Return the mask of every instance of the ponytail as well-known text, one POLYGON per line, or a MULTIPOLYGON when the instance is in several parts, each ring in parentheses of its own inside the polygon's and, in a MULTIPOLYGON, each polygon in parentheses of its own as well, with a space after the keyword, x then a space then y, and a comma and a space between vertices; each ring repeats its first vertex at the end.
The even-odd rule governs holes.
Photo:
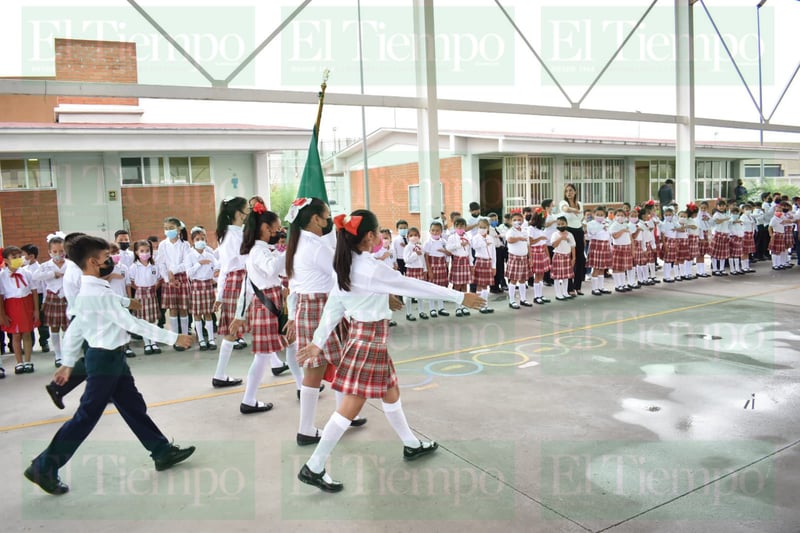
POLYGON ((322 216, 327 206, 325 202, 317 198, 312 198, 310 202, 298 210, 294 219, 290 221, 289 232, 287 242, 285 265, 286 275, 290 280, 293 275, 293 262, 298 246, 301 231, 309 225, 312 217, 316 215, 322 216))
POLYGON ((217 240, 220 244, 227 233, 228 226, 233 224, 237 212, 244 210, 248 203, 246 199, 242 197, 225 198, 221 203, 219 209, 219 213, 217 218, 216 231, 217 240))
POLYGON ((357 210, 351 213, 351 217, 359 216, 362 217, 355 235, 349 229, 345 228, 338 229, 337 242, 334 258, 334 270, 337 276, 337 282, 340 289, 345 291, 349 291, 351 287, 351 281, 350 277, 351 271, 353 253, 360 254, 363 252, 358 248, 366 235, 370 232, 379 232, 379 227, 378 220, 374 213, 368 210, 357 210))

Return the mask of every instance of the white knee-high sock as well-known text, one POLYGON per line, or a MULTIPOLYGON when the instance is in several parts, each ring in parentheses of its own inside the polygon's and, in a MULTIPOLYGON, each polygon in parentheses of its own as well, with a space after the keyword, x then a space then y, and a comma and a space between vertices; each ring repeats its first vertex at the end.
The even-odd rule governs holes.
POLYGON ((705 262, 703 261, 698 261, 697 264, 697 270, 698 274, 702 274, 705 275, 705 262))
POLYGON ((300 419, 298 432, 304 435, 311 436, 316 435, 316 429, 314 423, 319 394, 319 387, 309 387, 302 385, 300 389, 300 419))
POLYGON ((205 324, 205 328, 208 338, 209 342, 213 341, 215 340, 214 331, 213 320, 208 320, 205 324))
POLYGON ((338 391, 334 391, 335 395, 336 409, 338 410, 339 406, 340 407, 345 395, 342 392, 338 391))
POLYGON ((741 270, 740 265, 740 259, 738 258, 732 258, 732 266, 731 270, 737 272, 741 270))
POLYGON ((256 396, 259 386, 265 373, 270 356, 275 355, 273 351, 271 354, 257 353, 255 354, 248 373, 246 385, 242 403, 252 406, 256 406, 257 402, 256 396))
POLYGON ((515 302, 516 298, 516 285, 509 282, 508 287, 508 292, 509 300, 511 303, 515 302))
POLYGON ((562 298, 565 296, 565 289, 566 287, 565 280, 561 279, 556 279, 554 285, 555 292, 557 297, 562 298))
POLYGON ((647 265, 649 276, 649 278, 654 279, 655 279, 656 273, 655 263, 648 263, 647 265))
POLYGON ((745 259, 742 259, 742 266, 743 270, 748 271, 750 270, 750 262, 749 258, 745 259))
POLYGON ((216 379, 224 380, 226 377, 226 369, 231 357, 233 347, 235 343, 227 340, 223 340, 220 346, 219 353, 218 362, 215 374, 216 379))
MULTIPOLYGON (((203 333, 203 321, 197 318, 195 318, 194 322, 195 330, 198 338, 198 342, 204 340, 203 333)), ((209 336, 209 340, 213 340, 213 338, 209 336)))
POLYGON ((540 282, 536 282, 534 285, 534 294, 535 298, 542 298, 543 296, 543 288, 544 284, 541 280, 540 282))
POLYGON ((436 300, 428 300, 429 306, 429 310, 430 312, 438 310, 436 306, 436 300))
POLYGON ((480 291, 480 297, 485 300, 486 300, 487 304, 486 305, 488 306, 489 289, 487 288, 485 288, 480 291))
POLYGON ((592 286, 592 290, 595 291, 599 290, 599 278, 594 276, 591 279, 592 286))
POLYGON ((627 271, 628 284, 631 286, 637 285, 637 281, 636 272, 635 268, 631 268, 631 269, 627 271))
POLYGON ((711 258, 712 273, 713 272, 719 272, 719 263, 718 259, 714 258, 711 258))
POLYGON ((337 412, 334 412, 325 426, 322 432, 321 438, 312 455, 306 463, 309 469, 315 473, 319 473, 323 471, 328 458, 341 438, 350 426, 351 421, 337 412))
POLYGON ((152 341, 152 339, 147 338, 143 338, 144 346, 151 346, 156 344, 152 341))
POLYGON ((297 362, 297 344, 296 342, 286 347, 286 362, 289 366, 292 375, 296 382, 296 389, 300 391, 302 384, 303 376, 303 372, 297 362))
POLYGON ((284 365, 283 361, 279 358, 276 352, 271 352, 271 358, 270 363, 272 368, 278 368, 283 366, 284 365))
POLYGON ((184 315, 179 318, 179 321, 181 329, 181 333, 184 334, 189 334, 189 328, 188 315, 184 315))
POLYGON ((60 360, 62 355, 61 346, 61 331, 54 331, 56 332, 51 331, 50 342, 52 346, 54 354, 55 360, 60 360))
POLYGON ((778 256, 778 254, 772 254, 771 260, 772 258, 772 263, 773 267, 781 266, 780 265, 780 259, 778 256))
POLYGON ((179 333, 179 326, 178 317, 174 316, 170 316, 169 319, 170 326, 170 330, 175 333, 179 333))
POLYGON ((413 310, 412 298, 404 295, 403 300, 404 305, 406 312, 406 314, 412 314, 413 310))
POLYGON ((689 260, 685 262, 686 277, 687 276, 692 276, 692 262, 693 261, 689 260))
POLYGON ((411 430, 407 422, 400 399, 396 403, 388 404, 382 401, 382 406, 385 415, 388 421, 399 437, 405 446, 416 448, 422 444, 411 430))
POLYGON ((664 263, 663 267, 664 271, 663 276, 664 279, 671 279, 672 277, 672 264, 670 263, 664 263))
POLYGON ((527 286, 525 282, 518 284, 518 289, 520 293, 520 300, 522 301, 526 301, 527 299, 527 286))
POLYGON ((786 265, 790 264, 789 257, 789 253, 788 251, 784 251, 781 255, 782 260, 782 264, 786 265))

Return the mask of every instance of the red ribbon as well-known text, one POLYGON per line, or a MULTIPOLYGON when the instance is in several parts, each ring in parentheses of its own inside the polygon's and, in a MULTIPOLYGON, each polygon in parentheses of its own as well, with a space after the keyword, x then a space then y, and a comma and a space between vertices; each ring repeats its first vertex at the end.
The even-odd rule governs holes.
POLYGON ((357 235, 359 226, 363 216, 354 216, 341 214, 334 217, 334 223, 337 229, 340 230, 344 229, 345 230, 353 235, 357 235))
POLYGON ((21 288, 20 282, 22 282, 22 286, 27 287, 27 284, 23 275, 17 272, 11 274, 11 278, 15 279, 17 288, 21 288))
POLYGON ((256 202, 251 210, 258 214, 264 214, 266 211, 265 205, 259 202, 256 202))

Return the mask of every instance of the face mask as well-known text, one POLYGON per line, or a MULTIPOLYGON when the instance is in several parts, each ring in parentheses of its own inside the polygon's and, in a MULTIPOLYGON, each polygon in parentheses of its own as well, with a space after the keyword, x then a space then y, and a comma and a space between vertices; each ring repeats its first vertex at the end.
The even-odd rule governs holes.
POLYGON ((278 242, 280 239, 280 237, 276 234, 277 235, 272 235, 268 241, 267 241, 269 245, 275 246, 278 242))
POLYGON ((50 253, 50 257, 55 261, 60 262, 64 260, 65 256, 64 254, 52 253, 50 253))
POLYGON ((664 218, 666 222, 672 222, 673 218, 673 215, 666 215, 664 218))
POLYGON ((565 232, 567 231, 567 227, 565 226, 558 226, 558 230, 561 232, 565 232))
POLYGON ((486 228, 479 228, 479 231, 480 235, 485 236, 488 234, 488 229, 486 228))
POLYGON ((174 229, 169 229, 171 230, 165 230, 164 233, 166 237, 166 238, 171 239, 169 240, 176 239, 178 236, 178 230, 174 229))
POLYGON ((121 257, 119 254, 115 254, 110 256, 114 264, 119 264, 121 257))
POLYGON ((286 245, 284 244, 277 244, 275 247, 276 251, 281 252, 285 252, 286 248, 286 245))
POLYGON ((413 236, 408 238, 408 241, 413 244, 417 244, 419 242, 420 238, 419 236, 413 236))
POLYGON ((380 252, 383 248, 383 244, 382 242, 373 247, 372 252, 374 254, 380 252))
POLYGON ((750 216, 752 212, 750 211, 745 211, 744 214, 744 216, 750 216))
POLYGON ((120 242, 122 243, 118 243, 120 250, 125 251, 127 251, 130 247, 130 243, 128 242, 120 242))
POLYGON ((639 219, 635 217, 632 217, 629 219, 631 223, 636 223, 640 220, 639 219))
POLYGON ((23 267, 24 265, 24 261, 25 260, 20 257, 16 258, 10 259, 9 263, 9 267, 12 269, 16 270, 23 267))
POLYGON ((147 262, 150 260, 151 256, 151 254, 149 253, 145 253, 143 254, 139 254, 139 256, 138 256, 140 261, 147 262))
POLYGON ((322 230, 322 234, 325 235, 329 234, 332 231, 333 227, 333 222, 332 218, 329 217, 327 220, 327 224, 322 230))
POLYGON ((441 236, 440 234, 432 234, 431 237, 434 240, 440 240, 441 236))
POLYGON ((408 230, 407 228, 400 228, 399 231, 400 236, 405 237, 407 236, 408 230))
POLYGON ((522 222, 520 221, 514 221, 513 223, 513 227, 518 229, 521 228, 522 224, 522 222))
POLYGON ((790 209, 786 208, 782 209, 783 213, 789 213, 790 209))
POLYGON ((492 227, 498 227, 499 223, 499 221, 490 221, 491 228, 492 227))
POLYGON ((732 214, 731 217, 732 220, 735 221, 739 219, 739 215, 737 214, 732 214))
POLYGON ((687 218, 685 217, 679 217, 679 223, 682 224, 686 224, 687 218))
POLYGON ((525 220, 528 222, 530 222, 532 218, 532 216, 528 214, 529 215, 525 215, 525 220))
POLYGON ((113 273, 114 267, 114 262, 112 257, 108 257, 106 261, 102 265, 99 271, 100 277, 105 277, 113 273))
POLYGON ((775 215, 776 217, 781 218, 783 214, 783 213, 779 211, 775 213, 775 215))
POLYGON ((455 230, 456 234, 460 236, 463 236, 465 232, 465 229, 463 228, 459 228, 455 230))
POLYGON ((601 216, 597 216, 593 219, 601 223, 605 221, 605 217, 601 216))
POLYGON ((206 242, 202 240, 198 241, 197 240, 194 244, 194 247, 198 250, 204 250, 206 247, 206 242))
POLYGON ((615 219, 618 223, 622 224, 626 223, 626 219, 624 216, 620 216, 615 219))

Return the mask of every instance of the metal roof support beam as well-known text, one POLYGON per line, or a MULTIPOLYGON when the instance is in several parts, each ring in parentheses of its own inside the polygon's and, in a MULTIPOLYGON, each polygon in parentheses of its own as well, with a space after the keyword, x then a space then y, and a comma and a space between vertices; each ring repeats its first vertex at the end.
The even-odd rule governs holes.
POLYGON ((784 88, 773 109, 769 116, 766 118, 765 122, 769 122, 771 120, 789 88, 793 82, 797 74, 800 69, 800 64, 799 62, 788 82, 784 88))

